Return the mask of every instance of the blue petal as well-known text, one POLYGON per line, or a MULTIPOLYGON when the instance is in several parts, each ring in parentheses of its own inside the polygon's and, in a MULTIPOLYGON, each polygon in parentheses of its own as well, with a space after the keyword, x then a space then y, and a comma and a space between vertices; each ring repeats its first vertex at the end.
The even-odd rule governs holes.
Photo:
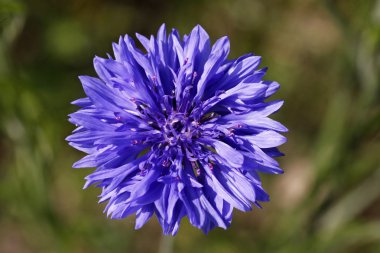
POLYGON ((184 48, 184 54, 188 61, 193 62, 194 62, 194 60, 199 51, 199 39, 200 41, 199 31, 200 27, 198 26, 196 26, 191 32, 188 38, 185 43, 184 48))
POLYGON ((242 201, 235 196, 232 192, 230 192, 229 188, 222 184, 209 169, 208 166, 204 166, 205 170, 207 174, 205 177, 206 183, 207 181, 207 186, 214 190, 221 197, 233 206, 238 209, 242 211, 246 211, 250 210, 250 205, 243 201, 242 201))
POLYGON ((124 108, 121 106, 129 105, 131 102, 124 99, 117 95, 99 79, 86 76, 80 76, 79 78, 83 85, 84 90, 87 95, 92 101, 98 107, 113 111, 114 112, 120 111, 124 108))
POLYGON ((204 69, 200 79, 198 82, 197 87, 197 93, 195 98, 193 99, 197 102, 201 99, 206 88, 208 81, 214 74, 218 69, 220 66, 226 59, 229 53, 230 46, 229 42, 228 37, 223 37, 217 41, 212 48, 211 54, 210 55, 207 61, 206 61, 204 69))
POLYGON ((244 124, 250 127, 252 127, 260 129, 268 129, 277 131, 282 132, 287 132, 288 130, 287 128, 280 123, 269 118, 261 116, 254 112, 249 112, 251 113, 241 114, 230 114, 222 117, 217 120, 216 123, 227 124, 231 124, 229 125, 235 126, 239 124, 244 124))
POLYGON ((82 107, 87 107, 92 105, 93 104, 91 100, 87 97, 85 98, 81 98, 76 100, 72 102, 71 103, 71 104, 76 105, 82 107))
POLYGON ((150 219, 154 212, 153 205, 148 205, 141 207, 136 213, 136 222, 135 229, 139 229, 150 219))
POLYGON ((227 144, 221 141, 213 139, 207 139, 203 138, 199 140, 208 144, 215 148, 216 153, 217 153, 222 161, 232 167, 239 168, 243 164, 244 160, 244 156, 238 151, 227 144))
POLYGON ((254 135, 244 136, 240 136, 240 138, 246 140, 255 145, 261 148, 270 148, 279 146, 286 142, 286 138, 280 134, 274 131, 270 130, 266 130, 254 135))

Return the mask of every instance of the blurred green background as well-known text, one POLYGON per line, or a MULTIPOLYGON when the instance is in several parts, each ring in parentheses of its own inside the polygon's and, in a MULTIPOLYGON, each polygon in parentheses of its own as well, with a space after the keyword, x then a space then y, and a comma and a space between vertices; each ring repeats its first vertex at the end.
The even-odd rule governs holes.
POLYGON ((380 252, 380 0, 231 0, 211 1, 201 0, 175 1, 133 0, 129 1, 73 0, 0 0, 0 253, 59 252, 81 253, 126 252, 216 252, 220 253, 239 252, 301 253, 306 252, 380 252), (68 146, 64 139, 74 128, 67 122, 67 114, 76 110, 71 101, 84 96, 77 75, 95 75, 91 59, 96 55, 104 57, 121 34, 137 32, 148 35, 154 33, 163 22, 180 30, 181 34, 188 33, 195 24, 200 24, 207 30, 214 41, 221 36, 228 35, 231 41, 231 58, 250 52, 263 56, 262 66, 270 67, 266 79, 279 81, 283 85, 275 97, 286 100, 285 106, 275 117, 289 128, 288 143, 281 148, 287 155, 279 160, 285 170, 285 175, 275 176, 262 175, 264 185, 271 197, 271 202, 263 204, 264 209, 247 213, 235 212, 231 228, 226 231, 216 228, 207 237, 184 220, 177 236, 173 239, 162 240, 161 229, 154 218, 139 231, 134 231, 134 217, 119 221, 108 220, 102 212, 104 205, 97 205, 97 197, 101 190, 94 187, 82 192, 83 178, 91 170, 73 170, 70 166, 83 155, 68 146))

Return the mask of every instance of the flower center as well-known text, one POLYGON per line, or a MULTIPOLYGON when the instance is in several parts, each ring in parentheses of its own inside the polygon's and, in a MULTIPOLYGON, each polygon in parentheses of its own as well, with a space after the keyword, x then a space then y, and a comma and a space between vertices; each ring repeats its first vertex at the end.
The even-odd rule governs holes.
POLYGON ((167 118, 165 123, 162 127, 162 130, 164 138, 167 143, 172 146, 190 142, 194 139, 198 138, 200 134, 198 128, 199 124, 190 117, 186 116, 182 113, 174 113, 167 118))

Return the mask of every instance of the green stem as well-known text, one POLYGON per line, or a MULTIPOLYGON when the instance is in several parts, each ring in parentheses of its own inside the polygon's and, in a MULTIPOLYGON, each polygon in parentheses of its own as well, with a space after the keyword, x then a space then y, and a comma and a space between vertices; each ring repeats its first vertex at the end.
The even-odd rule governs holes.
POLYGON ((173 243, 174 239, 173 236, 167 235, 162 235, 162 237, 160 241, 159 252, 160 253, 172 253, 173 251, 173 243))

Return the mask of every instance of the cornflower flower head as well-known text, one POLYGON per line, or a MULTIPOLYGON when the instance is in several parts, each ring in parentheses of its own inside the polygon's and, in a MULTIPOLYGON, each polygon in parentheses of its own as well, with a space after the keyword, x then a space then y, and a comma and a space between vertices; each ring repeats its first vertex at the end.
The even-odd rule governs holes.
POLYGON ((74 164, 73 168, 96 167, 95 171, 86 177, 85 188, 93 184, 102 188, 99 202, 108 201, 105 211, 112 219, 121 219, 136 213, 136 229, 140 228, 155 214, 165 233, 175 235, 179 229, 181 218, 187 217, 192 225, 206 232, 215 227, 227 228, 231 224, 233 207, 243 211, 250 211, 253 205, 260 207, 259 202, 269 201, 269 197, 262 187, 258 172, 278 174, 283 172, 274 158, 283 155, 276 148, 287 140, 279 133, 288 131, 285 126, 267 117, 282 107, 283 101, 265 101, 280 88, 278 82, 262 80, 268 68, 258 69, 261 57, 250 54, 231 60, 227 58, 230 50, 229 37, 221 37, 212 46, 207 32, 199 25, 182 38, 174 28, 167 36, 165 25, 161 25, 156 37, 147 38, 139 34, 136 35, 144 50, 139 49, 132 38, 127 35, 120 37, 119 42, 113 44, 114 57, 102 58, 96 56, 93 63, 98 77, 79 76, 87 97, 76 100, 72 103, 82 108, 69 115, 69 121, 77 126, 67 140, 72 147, 89 154, 74 164))

